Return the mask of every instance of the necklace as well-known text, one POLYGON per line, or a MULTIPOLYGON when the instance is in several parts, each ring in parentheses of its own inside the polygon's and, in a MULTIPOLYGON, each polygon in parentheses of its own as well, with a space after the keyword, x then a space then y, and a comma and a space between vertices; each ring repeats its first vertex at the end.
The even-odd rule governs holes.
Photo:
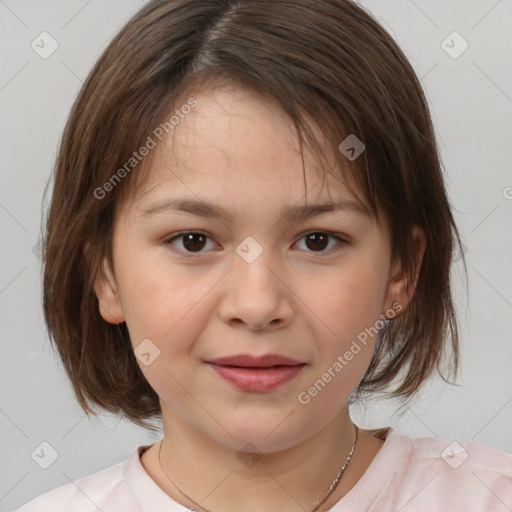
MULTIPOLYGON (((356 447, 358 438, 358 426, 354 424, 354 440, 352 448, 344 464, 331 484, 326 494, 321 500, 317 500, 313 505, 313 509, 309 512, 316 512, 319 508, 329 497, 333 493, 342 477, 351 459, 356 447)), ((163 438, 161 439, 158 455, 159 465, 166 476, 173 484, 182 495, 195 505, 206 512, 211 512, 207 509, 200 505, 178 488, 174 482, 169 476, 162 465, 161 458, 161 451, 163 442, 163 438)), ((197 512, 196 509, 188 509, 192 512, 197 512)))

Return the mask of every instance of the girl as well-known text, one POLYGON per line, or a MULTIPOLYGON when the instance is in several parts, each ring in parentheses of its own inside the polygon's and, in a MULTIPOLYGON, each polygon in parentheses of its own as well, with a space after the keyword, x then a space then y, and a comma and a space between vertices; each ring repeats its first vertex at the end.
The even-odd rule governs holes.
POLYGON ((146 4, 117 35, 91 72, 71 112, 59 151, 44 248, 44 310, 49 333, 65 365, 80 405, 90 414, 96 405, 156 431, 161 421, 164 436, 155 444, 135 447, 128 460, 44 494, 19 511, 258 511, 512 511, 512 456, 491 447, 426 438, 412 439, 389 428, 367 431, 352 423, 348 407, 363 396, 386 392, 406 403, 450 355, 448 370, 457 376, 459 342, 449 277, 452 252, 461 244, 448 201, 427 103, 415 73, 397 45, 369 13, 350 0, 304 0, 271 2, 267 0, 154 0, 146 4))

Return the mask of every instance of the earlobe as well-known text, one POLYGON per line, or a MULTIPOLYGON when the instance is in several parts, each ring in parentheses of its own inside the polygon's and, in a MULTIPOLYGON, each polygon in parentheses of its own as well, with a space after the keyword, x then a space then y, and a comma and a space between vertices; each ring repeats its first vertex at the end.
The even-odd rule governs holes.
POLYGON ((124 314, 117 287, 114 277, 106 257, 103 261, 101 270, 98 273, 95 279, 93 287, 99 303, 99 311, 104 320, 110 323, 117 324, 125 321, 124 314))

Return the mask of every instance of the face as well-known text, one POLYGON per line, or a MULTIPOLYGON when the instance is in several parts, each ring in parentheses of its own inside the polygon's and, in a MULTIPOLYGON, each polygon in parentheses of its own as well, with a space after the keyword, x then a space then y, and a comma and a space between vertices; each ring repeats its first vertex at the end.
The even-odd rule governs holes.
POLYGON ((294 446, 324 427, 339 414, 366 371, 374 349, 379 320, 391 307, 393 298, 405 307, 400 269, 392 267, 389 231, 385 223, 379 226, 360 206, 362 201, 350 193, 339 177, 328 175, 324 185, 313 157, 305 150, 307 205, 305 199, 302 160, 291 124, 276 103, 249 90, 227 87, 195 95, 199 106, 183 118, 170 137, 156 148, 158 156, 135 195, 124 203, 116 219, 113 242, 113 273, 107 266, 94 285, 104 319, 112 323, 126 322, 141 371, 159 396, 165 425, 174 423, 234 450, 251 441, 263 453, 294 446), (280 369, 248 369, 248 361, 227 361, 247 368, 234 368, 211 362, 219 358, 243 355, 257 357, 271 354, 292 360, 251 361, 258 366, 279 365, 280 369), (305 206, 337 202, 342 206, 331 211, 301 210, 305 206))

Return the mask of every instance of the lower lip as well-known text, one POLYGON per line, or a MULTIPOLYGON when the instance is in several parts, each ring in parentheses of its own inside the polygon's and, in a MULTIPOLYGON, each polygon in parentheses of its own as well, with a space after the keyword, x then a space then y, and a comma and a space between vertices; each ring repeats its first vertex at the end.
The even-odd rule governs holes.
POLYGON ((240 389, 247 391, 260 392, 270 391, 289 381, 300 372, 304 365, 286 366, 281 366, 266 368, 260 368, 256 369, 243 367, 224 366, 208 363, 215 371, 225 379, 240 389))

